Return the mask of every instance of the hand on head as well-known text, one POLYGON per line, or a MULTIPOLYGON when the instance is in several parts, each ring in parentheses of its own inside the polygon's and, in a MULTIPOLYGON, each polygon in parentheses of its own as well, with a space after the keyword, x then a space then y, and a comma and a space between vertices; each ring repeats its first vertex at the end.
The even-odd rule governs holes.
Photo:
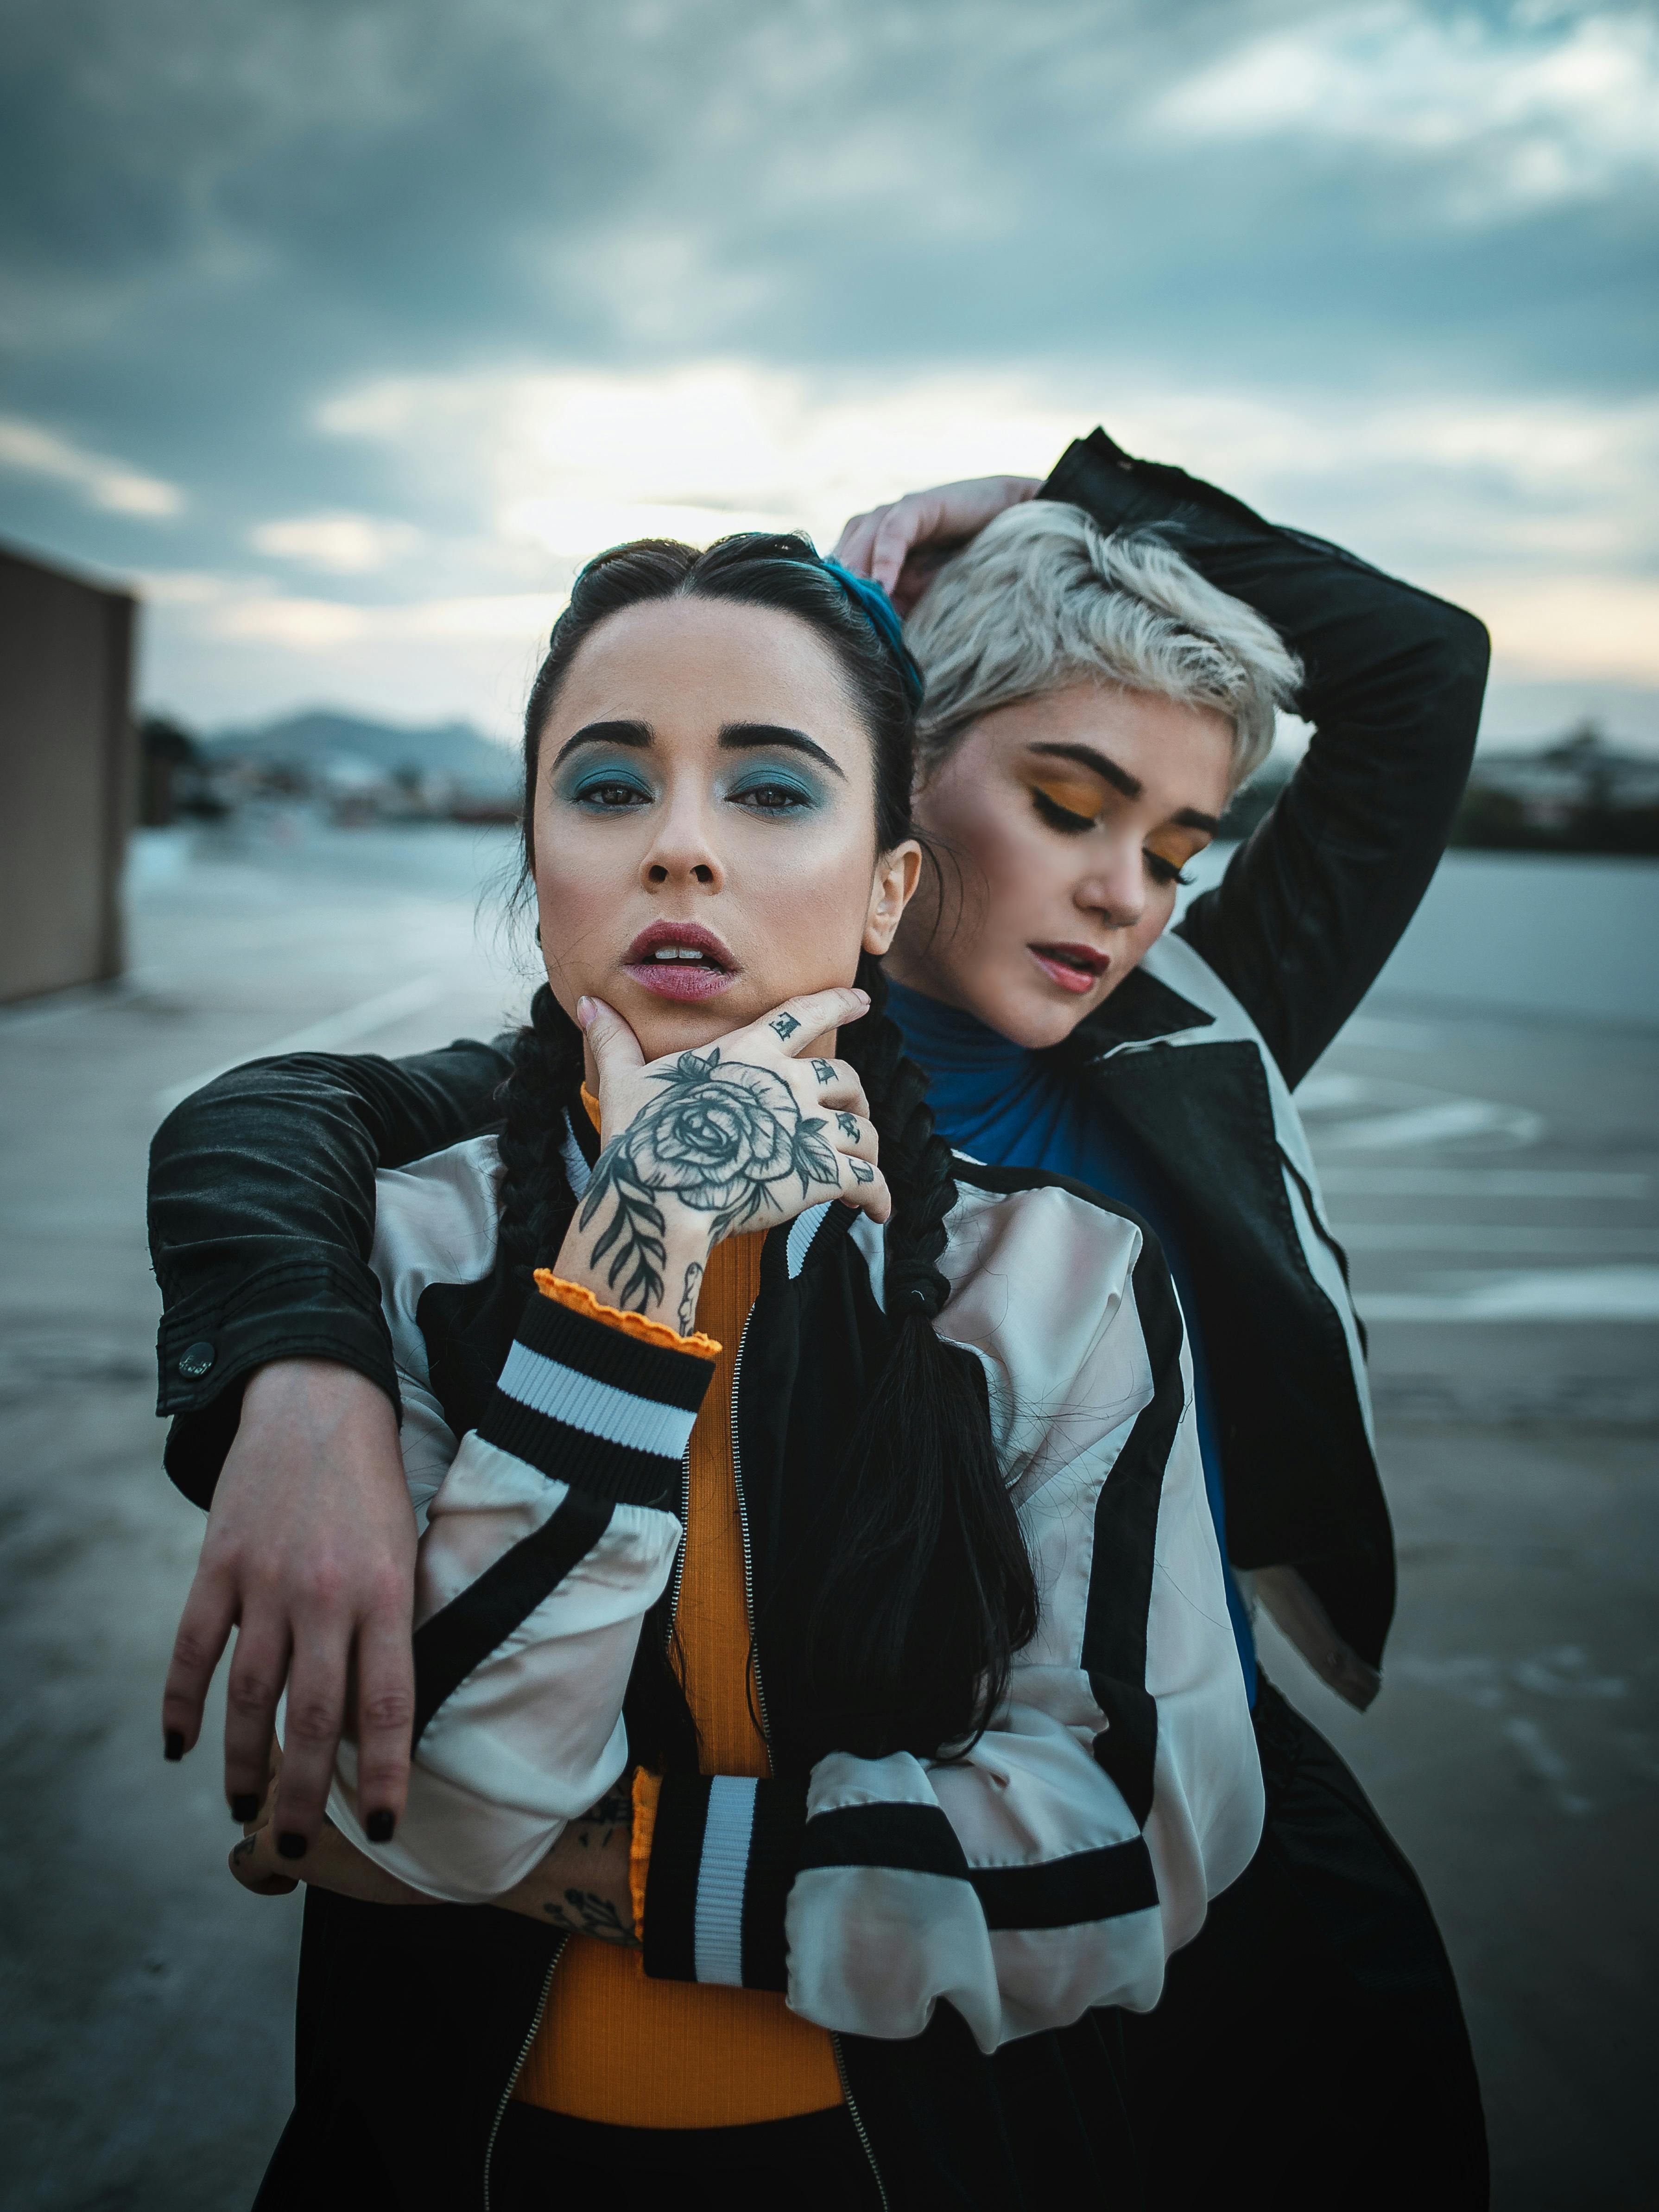
POLYGON ((1042 479, 1001 476, 951 483, 915 493, 848 520, 836 544, 834 556, 848 568, 883 585, 901 616, 908 613, 941 566, 1001 511, 1037 496, 1042 479))

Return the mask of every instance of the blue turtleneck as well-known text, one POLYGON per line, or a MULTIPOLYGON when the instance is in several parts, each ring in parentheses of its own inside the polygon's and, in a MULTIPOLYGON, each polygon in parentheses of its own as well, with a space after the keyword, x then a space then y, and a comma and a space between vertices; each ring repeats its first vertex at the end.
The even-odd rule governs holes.
POLYGON ((1250 1705, 1255 1703, 1255 1659, 1249 1625, 1227 1559, 1218 1431, 1189 1263, 1164 1176, 1095 1090, 1064 1075, 969 1015, 895 983, 890 986, 890 1010, 903 1033, 908 1052, 930 1075, 929 1097, 939 1130, 955 1146, 989 1164, 1039 1168, 1073 1177, 1145 1218, 1160 1240, 1181 1301, 1193 1364, 1198 1431, 1206 1492, 1223 1560, 1229 1609, 1250 1705))

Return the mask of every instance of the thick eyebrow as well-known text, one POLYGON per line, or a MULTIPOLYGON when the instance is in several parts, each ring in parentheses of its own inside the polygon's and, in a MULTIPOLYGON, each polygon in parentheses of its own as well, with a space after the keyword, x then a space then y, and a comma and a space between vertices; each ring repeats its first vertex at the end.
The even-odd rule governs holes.
MULTIPOLYGON (((1057 743, 1035 743, 1028 749, 1033 752, 1070 760, 1100 775, 1108 783, 1130 799, 1141 798, 1145 788, 1141 781, 1102 752, 1090 746, 1057 743)), ((1212 835, 1219 827, 1218 820, 1194 808, 1182 808, 1171 817, 1176 823, 1212 835)))
POLYGON ((553 763, 556 769, 574 751, 582 746, 594 744, 609 743, 637 749, 648 748, 654 741, 654 732, 648 724, 637 720, 615 720, 595 722, 583 726, 562 746, 553 763))
POLYGON ((799 730, 786 726, 756 723, 734 723, 723 726, 718 740, 722 749, 741 750, 775 746, 793 750, 807 756, 845 781, 844 772, 829 752, 799 730))

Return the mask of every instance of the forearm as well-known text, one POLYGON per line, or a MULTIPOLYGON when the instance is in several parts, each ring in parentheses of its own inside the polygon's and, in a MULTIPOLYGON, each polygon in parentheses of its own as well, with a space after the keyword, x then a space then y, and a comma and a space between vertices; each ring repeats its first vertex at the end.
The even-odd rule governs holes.
POLYGON ((583 1935, 625 1948, 637 1948, 630 1879, 633 1808, 629 1781, 625 1778, 580 1817, 568 1824, 546 1857, 512 1889, 495 1900, 500 1906, 570 1935, 583 1935))
POLYGON ((465 1043, 406 1061, 316 1055, 250 1064, 197 1092, 164 1121, 152 1145, 149 1202, 151 1252, 165 1306, 158 1337, 161 1413, 185 1417, 169 1445, 169 1469, 187 1493, 205 1503, 235 1427, 240 1383, 252 1370, 277 1360, 322 1357, 359 1370, 398 1402, 392 1356, 369 1256, 374 1239, 375 1170, 451 1144, 486 1121, 505 1060, 493 1047, 465 1043))

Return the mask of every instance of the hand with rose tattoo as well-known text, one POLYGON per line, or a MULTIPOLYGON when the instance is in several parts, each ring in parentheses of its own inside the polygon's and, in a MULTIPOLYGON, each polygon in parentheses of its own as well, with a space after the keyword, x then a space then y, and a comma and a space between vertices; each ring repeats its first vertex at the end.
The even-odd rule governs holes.
POLYGON ((662 1316, 685 1328, 710 1249, 730 1234, 779 1224, 830 1199, 840 1199, 883 1222, 891 1209, 863 1087, 849 1064, 807 1051, 840 1024, 859 1019, 869 1004, 861 990, 839 988, 802 996, 700 1049, 673 1054, 647 1065, 630 1026, 607 1004, 587 999, 578 1006, 598 1074, 604 1146, 557 1261, 557 1273, 622 1310, 662 1316))

